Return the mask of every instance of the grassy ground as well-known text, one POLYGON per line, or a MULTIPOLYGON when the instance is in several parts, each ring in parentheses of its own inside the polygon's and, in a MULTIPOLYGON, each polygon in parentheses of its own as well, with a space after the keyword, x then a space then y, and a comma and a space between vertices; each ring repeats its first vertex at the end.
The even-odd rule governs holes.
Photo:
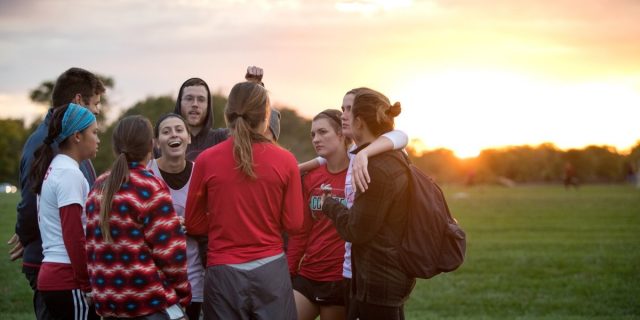
MULTIPOLYGON (((640 319, 640 190, 624 186, 585 186, 577 190, 566 190, 559 186, 525 186, 513 188, 480 186, 469 189, 445 188, 451 210, 468 234, 467 261, 458 271, 419 281, 405 309, 408 319, 640 319)), ((2 319, 32 319, 30 291, 17 263, 12 263, 0 258, 0 314, 2 319)), ((16 196, 0 195, 0 239, 8 239, 14 227, 16 196)))
POLYGON ((602 319, 640 318, 640 190, 622 186, 587 186, 575 191, 556 186, 531 186, 508 189, 481 186, 468 190, 448 188, 446 192, 452 211, 468 233, 467 261, 458 271, 419 282, 406 308, 408 319, 470 318, 481 319, 602 319))
POLYGON ((8 253, 9 247, 6 243, 14 232, 14 228, 16 219, 16 205, 19 200, 19 194, 0 194, 0 248, 5 249, 0 251, 0 318, 9 320, 18 319, 35 319, 32 304, 32 292, 25 277, 21 272, 21 262, 10 262, 8 258, 8 253))

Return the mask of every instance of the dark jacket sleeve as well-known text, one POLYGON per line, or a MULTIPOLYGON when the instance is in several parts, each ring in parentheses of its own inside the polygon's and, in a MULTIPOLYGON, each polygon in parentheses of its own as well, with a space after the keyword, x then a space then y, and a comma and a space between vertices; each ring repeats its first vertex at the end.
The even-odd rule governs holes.
POLYGON ((323 204, 322 210, 327 216, 333 220, 337 230, 341 237, 347 241, 357 244, 368 242, 375 236, 383 225, 386 215, 390 210, 394 198, 393 183, 393 177, 388 177, 386 173, 381 169, 374 166, 370 166, 369 171, 371 179, 368 190, 363 193, 358 191, 355 197, 353 206, 348 209, 336 200, 328 197, 323 204))
POLYGON ((36 194, 31 191, 31 186, 29 180, 29 173, 31 164, 33 157, 33 150, 27 150, 25 147, 25 151, 20 162, 19 174, 21 194, 21 199, 17 206, 17 218, 15 228, 15 232, 18 236, 20 241, 23 246, 40 239, 40 234, 38 225, 37 210, 37 199, 36 194))

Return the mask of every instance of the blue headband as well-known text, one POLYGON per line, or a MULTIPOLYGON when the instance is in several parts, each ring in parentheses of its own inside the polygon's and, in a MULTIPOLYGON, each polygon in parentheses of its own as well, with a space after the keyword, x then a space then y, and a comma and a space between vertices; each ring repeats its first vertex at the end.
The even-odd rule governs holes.
POLYGON ((59 144, 67 138, 76 132, 79 132, 89 127, 92 123, 96 121, 96 116, 86 108, 76 104, 70 103, 67 108, 63 117, 62 122, 62 129, 60 134, 55 138, 55 142, 59 144))

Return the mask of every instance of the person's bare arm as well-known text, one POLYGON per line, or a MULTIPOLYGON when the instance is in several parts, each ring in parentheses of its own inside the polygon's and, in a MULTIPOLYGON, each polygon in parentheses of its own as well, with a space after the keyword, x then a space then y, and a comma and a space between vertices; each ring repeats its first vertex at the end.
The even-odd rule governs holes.
POLYGON ((298 164, 298 168, 301 174, 305 173, 318 167, 326 163, 325 159, 321 157, 317 157, 317 158, 301 163, 298 164))
POLYGON ((356 154, 353 160, 352 167, 352 177, 356 186, 361 192, 365 192, 368 188, 368 185, 371 181, 367 168, 369 157, 377 155, 387 151, 403 149, 408 144, 408 136, 403 132, 399 130, 394 130, 379 137, 366 147, 356 154))

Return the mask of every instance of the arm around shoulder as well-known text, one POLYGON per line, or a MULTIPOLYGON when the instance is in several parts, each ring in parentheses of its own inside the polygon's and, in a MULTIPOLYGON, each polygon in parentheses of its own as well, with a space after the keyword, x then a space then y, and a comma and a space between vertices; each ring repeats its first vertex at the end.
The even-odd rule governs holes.
POLYGON ((352 208, 348 209, 335 200, 328 198, 323 204, 323 212, 334 221, 335 226, 342 238, 353 243, 364 243, 371 240, 382 226, 386 215, 392 202, 391 190, 393 178, 386 175, 383 170, 374 166, 370 169, 372 180, 366 193, 357 192, 352 208))
POLYGON ((373 156, 389 151, 403 149, 408 144, 408 136, 403 131, 397 130, 393 130, 380 136, 369 145, 361 150, 353 159, 352 172, 352 178, 357 188, 362 192, 366 191, 371 180, 368 170, 368 159, 373 156))
POLYGON ((314 169, 326 163, 325 159, 321 157, 315 157, 317 158, 298 164, 298 168, 300 172, 301 173, 305 173, 314 169))

